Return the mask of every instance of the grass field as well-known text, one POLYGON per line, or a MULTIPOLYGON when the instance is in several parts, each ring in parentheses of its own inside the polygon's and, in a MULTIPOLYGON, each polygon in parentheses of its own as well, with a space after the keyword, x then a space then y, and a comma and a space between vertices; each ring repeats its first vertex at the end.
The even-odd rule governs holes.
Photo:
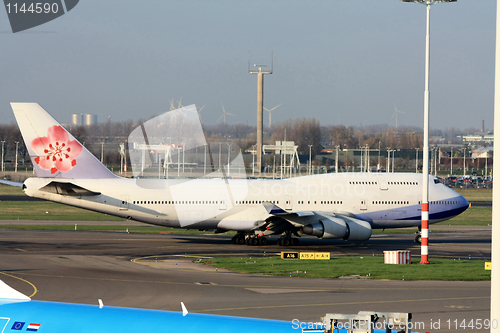
POLYGON ((457 192, 463 196, 469 201, 492 201, 492 189, 453 189, 457 192))
MULTIPOLYGON (((160 234, 192 235, 203 234, 213 234, 213 232, 206 232, 195 229, 181 229, 164 227, 154 226, 122 226, 118 225, 116 226, 108 225, 96 226, 84 225, 77 225, 77 231, 109 231, 122 232, 137 233, 160 234)), ((75 231, 75 225, 0 225, 0 228, 9 229, 21 229, 42 230, 75 231)), ((227 235, 232 235, 236 233, 227 233, 227 235)))
POLYGON ((25 196, 24 192, 23 192, 22 188, 8 185, 0 184, 0 195, 8 195, 25 196))
POLYGON ((433 259, 429 265, 420 265, 418 258, 413 259, 411 265, 394 265, 384 264, 383 257, 336 257, 329 260, 305 260, 293 259, 283 260, 276 256, 262 258, 250 257, 232 257, 204 259, 203 263, 219 268, 223 268, 233 271, 248 273, 260 273, 268 275, 291 276, 326 278, 332 278, 358 276, 363 278, 401 280, 427 280, 491 280, 491 271, 484 270, 484 261, 468 260, 433 259))
POLYGON ((39 220, 72 220, 76 221, 80 220, 107 221, 122 221, 123 219, 107 215, 78 208, 55 203, 42 201, 38 202, 8 201, 2 201, 0 204, 0 219, 39 220))
POLYGON ((443 222, 437 223, 443 225, 475 225, 479 226, 484 225, 491 225, 492 221, 492 207, 469 207, 466 211, 459 215, 449 220, 443 222))

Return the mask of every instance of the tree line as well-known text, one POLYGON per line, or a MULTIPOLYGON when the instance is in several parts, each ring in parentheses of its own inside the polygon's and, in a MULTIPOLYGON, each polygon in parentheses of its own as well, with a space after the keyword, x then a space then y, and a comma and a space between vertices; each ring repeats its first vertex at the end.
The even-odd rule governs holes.
MULTIPOLYGON (((402 127, 396 128, 385 125, 373 125, 360 127, 339 125, 321 126, 320 122, 314 118, 288 119, 264 130, 264 144, 273 144, 277 141, 295 141, 300 155, 309 155, 309 145, 314 156, 319 153, 325 148, 356 149, 367 146, 371 149, 422 149, 423 143, 423 134, 421 129, 414 127, 402 127)), ((104 160, 107 164, 120 164, 120 155, 118 151, 118 145, 125 142, 133 129, 146 121, 142 119, 135 122, 131 120, 114 122, 109 121, 88 126, 70 126, 69 130, 75 138, 99 158, 101 150, 101 141, 106 145, 104 160)), ((235 144, 244 150, 250 149, 256 143, 256 127, 243 124, 220 124, 202 126, 208 143, 224 141, 235 144)), ((27 151, 17 124, 0 124, 0 141, 4 141, 5 159, 12 161, 15 157, 16 141, 19 142, 18 153, 20 158, 27 158, 27 151)), ((451 143, 456 140, 459 130, 453 128, 446 130, 433 130, 433 135, 441 136, 451 143)), ((476 129, 469 129, 470 133, 476 129)))

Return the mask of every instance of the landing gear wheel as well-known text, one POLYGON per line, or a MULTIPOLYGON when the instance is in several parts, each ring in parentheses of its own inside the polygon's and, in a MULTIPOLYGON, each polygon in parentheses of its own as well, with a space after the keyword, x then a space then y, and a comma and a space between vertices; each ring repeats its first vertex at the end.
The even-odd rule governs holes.
POLYGON ((421 236, 419 233, 415 238, 414 240, 415 242, 420 244, 421 242, 421 236))
POLYGON ((284 238, 282 244, 283 242, 283 246, 290 246, 292 242, 291 243, 291 238, 284 238))
POLYGON ((267 238, 263 237, 259 237, 261 238, 258 238, 258 245, 263 245, 263 246, 267 245, 268 241, 267 238))
POLYGON ((283 238, 279 238, 277 243, 278 245, 279 246, 283 246, 283 238))
POLYGON ((245 239, 243 235, 239 235, 237 239, 237 243, 238 245, 242 245, 245 244, 245 239))
POLYGON ((252 237, 250 243, 251 246, 255 246, 258 245, 259 242, 257 238, 256 237, 252 237))

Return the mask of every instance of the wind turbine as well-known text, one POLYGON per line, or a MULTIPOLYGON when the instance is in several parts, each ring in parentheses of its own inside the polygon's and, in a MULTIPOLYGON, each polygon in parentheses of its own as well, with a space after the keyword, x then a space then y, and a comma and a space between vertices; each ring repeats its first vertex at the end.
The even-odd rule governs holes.
POLYGON ((223 123, 226 124, 226 115, 229 115, 234 116, 236 115, 226 112, 224 107, 222 103, 222 105, 223 113, 219 119, 218 118, 217 122, 221 119, 223 119, 223 123))
POLYGON ((283 104, 281 102, 280 104, 271 109, 268 109, 264 107, 265 110, 269 112, 269 128, 271 127, 271 123, 272 117, 271 118, 272 112, 272 111, 276 109, 277 108, 283 104))
POLYGON ((175 99, 169 100, 170 104, 170 111, 172 111, 180 108, 184 106, 181 104, 182 100, 182 96, 178 102, 178 106, 176 108, 175 105, 175 99))
POLYGON ((394 105, 395 107, 395 112, 391 118, 391 119, 395 117, 396 123, 396 129, 397 129, 399 124, 398 123, 398 114, 405 114, 404 112, 398 111, 396 105, 394 105))
POLYGON ((206 104, 201 107, 202 108, 197 109, 197 110, 198 115, 201 123, 202 120, 201 113, 200 113, 202 110, 206 105, 206 104))

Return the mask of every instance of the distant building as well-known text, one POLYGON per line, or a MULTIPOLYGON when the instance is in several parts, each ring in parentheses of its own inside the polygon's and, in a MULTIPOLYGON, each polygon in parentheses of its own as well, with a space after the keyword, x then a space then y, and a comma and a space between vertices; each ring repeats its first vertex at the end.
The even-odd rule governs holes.
POLYGON ((97 115, 91 114, 85 114, 84 119, 84 125, 87 126, 95 125, 97 122, 97 115))
POLYGON ((82 126, 83 124, 83 114, 72 114, 71 119, 71 125, 76 126, 82 126))
POLYGON ((494 136, 493 133, 475 133, 477 134, 470 135, 466 135, 462 136, 463 141, 468 142, 491 142, 491 144, 494 140, 494 136))
POLYGON ((492 158, 493 156, 493 147, 487 147, 485 148, 481 148, 473 151, 472 153, 472 157, 475 158, 492 158))
POLYGON ((72 114, 71 119, 71 125, 74 126, 89 126, 93 125, 97 123, 97 115, 91 114, 72 114))

